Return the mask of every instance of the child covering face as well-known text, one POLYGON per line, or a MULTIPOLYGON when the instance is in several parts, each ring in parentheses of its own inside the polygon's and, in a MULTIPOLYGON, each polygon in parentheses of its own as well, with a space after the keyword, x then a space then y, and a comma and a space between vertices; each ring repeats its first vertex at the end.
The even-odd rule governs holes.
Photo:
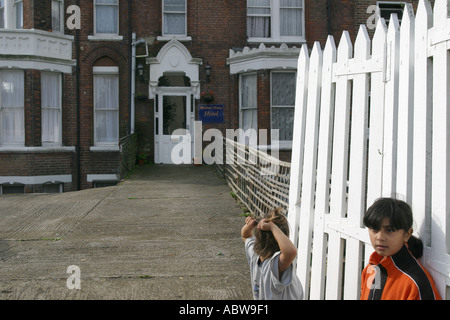
POLYGON ((412 227, 413 221, 412 211, 409 205, 403 201, 391 198, 380 198, 368 209, 364 217, 364 225, 368 227, 371 243, 375 251, 370 257, 369 263, 362 272, 361 287, 361 300, 441 300, 430 273, 416 260, 422 256, 423 248, 422 241, 412 235, 413 231, 412 227))
POLYGON ((288 237, 289 231, 288 223, 286 218, 281 212, 281 207, 260 218, 247 217, 244 225, 241 230, 241 235, 245 245, 246 256, 249 263, 251 276, 253 294, 254 300, 299 300, 303 299, 303 289, 299 279, 293 269, 292 263, 297 255, 297 251, 294 245, 288 237))

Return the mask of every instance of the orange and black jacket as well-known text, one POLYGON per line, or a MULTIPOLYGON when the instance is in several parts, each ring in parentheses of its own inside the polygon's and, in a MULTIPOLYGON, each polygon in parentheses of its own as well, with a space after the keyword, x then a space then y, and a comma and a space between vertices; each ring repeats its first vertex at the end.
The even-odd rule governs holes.
POLYGON ((417 261, 405 245, 401 250, 392 256, 384 258, 375 252, 371 256, 368 264, 362 272, 361 287, 361 300, 442 300, 435 286, 433 279, 426 269, 417 261))

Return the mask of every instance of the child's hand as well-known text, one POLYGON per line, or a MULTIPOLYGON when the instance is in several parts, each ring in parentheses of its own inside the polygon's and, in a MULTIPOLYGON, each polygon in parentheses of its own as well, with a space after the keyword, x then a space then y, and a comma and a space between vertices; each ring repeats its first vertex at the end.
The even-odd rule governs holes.
POLYGON ((273 222, 272 222, 267 219, 263 219, 258 223, 257 228, 263 231, 272 231, 272 227, 274 226, 273 222))
POLYGON ((256 227, 257 224, 255 219, 249 216, 250 217, 247 217, 245 222, 247 226, 253 229, 255 227, 256 227))

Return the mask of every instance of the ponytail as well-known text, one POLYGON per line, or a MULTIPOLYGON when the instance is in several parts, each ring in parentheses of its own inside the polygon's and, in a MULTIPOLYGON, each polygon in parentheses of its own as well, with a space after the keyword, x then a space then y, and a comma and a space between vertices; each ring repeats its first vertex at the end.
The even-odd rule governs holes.
POLYGON ((423 244, 422 240, 412 235, 411 235, 407 243, 408 248, 412 255, 417 259, 419 259, 423 254, 423 244))

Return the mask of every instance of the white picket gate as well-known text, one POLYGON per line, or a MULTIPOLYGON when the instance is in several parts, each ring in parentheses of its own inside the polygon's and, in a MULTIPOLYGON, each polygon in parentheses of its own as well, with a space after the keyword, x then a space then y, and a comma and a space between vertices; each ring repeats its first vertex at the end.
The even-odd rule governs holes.
POLYGON ((450 299, 450 96, 449 88, 450 76, 450 0, 435 0, 434 13, 428 0, 421 0, 415 16, 411 5, 407 4, 400 27, 396 15, 391 16, 388 27, 383 19, 379 20, 371 42, 365 26, 361 26, 353 48, 348 32, 344 32, 336 50, 333 37, 329 37, 323 52, 319 44, 315 43, 310 54, 305 44, 302 48, 299 56, 294 133, 291 168, 288 217, 292 229, 291 238, 298 247, 297 271, 309 299, 358 299, 360 291, 360 274, 372 252, 367 229, 362 227, 362 218, 366 208, 381 196, 395 196, 406 201, 412 206, 415 222, 415 232, 424 242, 425 248, 422 262, 432 274, 442 297, 450 299))

